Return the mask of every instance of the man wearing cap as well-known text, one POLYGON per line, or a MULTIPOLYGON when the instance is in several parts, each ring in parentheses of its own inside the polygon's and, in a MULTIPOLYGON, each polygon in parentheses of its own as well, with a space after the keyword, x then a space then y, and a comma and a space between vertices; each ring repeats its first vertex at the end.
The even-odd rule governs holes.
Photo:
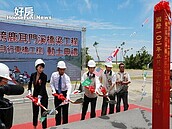
POLYGON ((90 79, 91 80, 91 84, 87 86, 84 87, 84 92, 85 90, 84 96, 84 100, 82 109, 81 120, 84 120, 85 118, 86 113, 88 108, 88 104, 91 103, 91 110, 90 117, 93 118, 96 116, 96 111, 95 113, 96 106, 97 96, 96 91, 100 86, 100 82, 97 76, 96 77, 94 73, 93 73, 95 69, 96 65, 95 61, 93 60, 89 60, 87 65, 88 67, 88 72, 85 72, 82 77, 81 79, 81 83, 83 83, 86 79, 90 79))
POLYGON ((57 110, 58 112, 55 117, 56 123, 56 125, 60 125, 61 123, 61 115, 63 115, 63 124, 69 123, 68 122, 68 111, 69 105, 68 103, 64 105, 60 106, 59 105, 64 101, 58 98, 53 94, 58 94, 64 96, 66 99, 66 101, 70 100, 70 95, 72 86, 71 85, 70 77, 65 73, 66 67, 66 65, 64 61, 59 61, 57 65, 57 71, 53 73, 52 73, 50 81, 50 84, 52 91, 53 96, 55 96, 54 99, 54 102, 55 108, 58 107, 57 110))
POLYGON ((120 112, 120 107, 121 99, 123 100, 124 110, 124 111, 128 110, 129 105, 128 104, 128 84, 132 82, 131 81, 130 77, 128 73, 124 71, 125 67, 124 69, 125 66, 124 63, 120 63, 119 66, 119 72, 116 73, 116 88, 118 92, 117 95, 117 99, 116 112, 120 112))
MULTIPOLYGON (((13 106, 12 104, 12 108, 11 108, 8 110, 1 110, 0 113, 0 128, 5 129, 7 129, 5 128, 10 129, 12 127, 13 115, 13 106)), ((5 86, 3 85, 7 85, 8 81, 8 80, 12 80, 9 75, 10 74, 8 66, 4 65, 6 64, 0 63, 0 87, 5 86)), ((0 92, 0 99, 3 103, 3 100, 5 103, 7 99, 4 99, 4 94, 0 92)), ((0 107, 2 107, 2 104, 0 104, 0 107)), ((8 103, 10 102, 8 99, 8 103)))
MULTIPOLYGON (((102 87, 104 87, 106 89, 107 93, 107 94, 111 100, 115 100, 115 91, 114 87, 116 82, 116 76, 114 72, 113 73, 112 68, 113 66, 111 61, 109 62, 105 62, 105 69, 102 74, 99 78, 101 83, 102 83, 102 87)), ((103 97, 103 101, 102 106, 101 116, 106 115, 107 113, 107 108, 108 104, 107 101, 108 101, 106 97, 103 97)), ((109 114, 113 114, 114 112, 114 104, 110 104, 109 102, 109 114)))
POLYGON ((9 85, 8 82, 10 80, 12 80, 9 75, 10 73, 8 66, 2 63, 0 63, 0 129, 10 129, 12 127, 13 119, 13 106, 12 101, 11 103, 9 99, 4 98, 4 95, 18 95, 23 94, 24 90, 24 88, 20 86, 14 85, 9 85))

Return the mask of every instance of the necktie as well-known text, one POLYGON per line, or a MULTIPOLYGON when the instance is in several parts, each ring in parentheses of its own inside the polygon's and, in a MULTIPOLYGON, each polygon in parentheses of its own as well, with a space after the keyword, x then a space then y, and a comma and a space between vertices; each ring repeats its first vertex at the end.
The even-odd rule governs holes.
POLYGON ((89 78, 90 80, 93 76, 93 74, 89 74, 89 78))
POLYGON ((58 92, 60 95, 61 91, 62 83, 62 78, 60 74, 59 78, 58 87, 58 92))

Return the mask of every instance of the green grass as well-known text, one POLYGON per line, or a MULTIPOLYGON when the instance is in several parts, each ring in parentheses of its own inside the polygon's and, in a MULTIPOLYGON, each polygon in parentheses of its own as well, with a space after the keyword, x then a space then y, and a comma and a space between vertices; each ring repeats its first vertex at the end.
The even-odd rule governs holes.
MULTIPOLYGON (((144 78, 140 76, 137 77, 131 77, 131 80, 142 79, 144 78)), ((147 76, 146 78, 153 78, 151 76, 147 76)))

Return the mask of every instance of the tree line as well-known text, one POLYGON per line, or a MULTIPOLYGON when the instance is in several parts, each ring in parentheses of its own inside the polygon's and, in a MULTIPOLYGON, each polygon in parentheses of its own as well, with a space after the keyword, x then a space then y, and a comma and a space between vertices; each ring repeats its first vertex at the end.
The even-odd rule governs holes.
MULTIPOLYGON (((143 47, 139 50, 137 51, 135 55, 133 54, 132 53, 129 57, 128 55, 125 57, 124 58, 125 68, 130 69, 147 69, 152 68, 153 55, 152 57, 151 53, 150 55, 146 49, 145 45, 144 47, 143 47)), ((90 56, 88 50, 89 52, 89 48, 87 46, 85 49, 84 47, 86 60, 85 65, 90 60, 94 58, 90 56)))

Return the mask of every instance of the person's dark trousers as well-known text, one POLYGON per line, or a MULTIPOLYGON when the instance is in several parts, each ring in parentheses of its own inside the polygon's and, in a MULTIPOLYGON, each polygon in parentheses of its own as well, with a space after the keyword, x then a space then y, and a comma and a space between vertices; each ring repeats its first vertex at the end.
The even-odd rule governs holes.
POLYGON ((6 127, 4 123, 3 123, 1 119, 0 120, 0 129, 6 129, 6 127))
MULTIPOLYGON (((55 117, 56 123, 56 125, 60 125, 61 123, 61 118, 62 116, 63 120, 62 124, 64 124, 68 123, 68 112, 69 104, 64 104, 66 105, 59 106, 62 102, 62 100, 59 100, 56 96, 54 99, 55 109, 56 107, 58 112, 55 117)), ((62 93, 64 96, 65 98, 66 96, 67 91, 62 91, 62 93)), ((58 93, 58 91, 55 92, 58 93)))
MULTIPOLYGON (((101 116, 108 114, 107 113, 108 102, 107 104, 108 99, 105 97, 103 97, 103 101, 102 106, 101 116)), ((114 108, 115 104, 109 104, 109 114, 113 114, 114 112, 114 108)), ((115 100, 115 96, 113 95, 111 95, 109 96, 110 100, 115 100)))
POLYGON ((12 127, 13 119, 13 104, 8 101, 10 100, 7 99, 2 100, 7 103, 8 103, 8 107, 4 108, 2 108, 4 107, 0 108, 0 125, 1 123, 0 127, 2 127, 0 129, 2 128, 3 129, 10 129, 12 127))
POLYGON ((124 110, 124 111, 128 110, 129 105, 128 104, 128 91, 126 91, 122 93, 118 93, 117 95, 117 99, 116 112, 120 112, 120 108, 121 98, 123 100, 124 110))
POLYGON ((93 98, 88 98, 85 94, 84 96, 84 100, 82 108, 81 120, 84 120, 85 118, 86 112, 87 114, 88 106, 89 102, 91 102, 91 109, 90 118, 94 118, 96 115, 96 110, 95 112, 96 106, 97 97, 93 98))
MULTIPOLYGON (((33 112, 33 125, 36 126, 37 126, 38 122, 38 118, 39 110, 40 107, 36 105, 33 103, 32 102, 33 112)), ((43 98, 41 99, 41 103, 46 109, 48 106, 48 97, 43 98)), ((42 128, 47 128, 47 119, 45 119, 42 123, 42 128)), ((45 110, 42 108, 41 109, 41 116, 42 114, 45 110)))

